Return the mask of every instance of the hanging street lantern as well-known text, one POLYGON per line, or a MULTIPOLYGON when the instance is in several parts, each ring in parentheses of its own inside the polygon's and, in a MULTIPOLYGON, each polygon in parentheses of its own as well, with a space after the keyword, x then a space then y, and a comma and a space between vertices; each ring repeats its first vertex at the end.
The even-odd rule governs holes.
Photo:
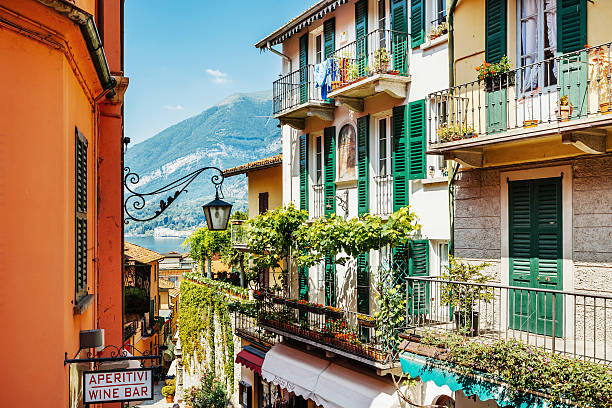
POLYGON ((232 208, 232 204, 231 204, 219 199, 218 191, 214 200, 206 204, 202 207, 204 212, 208 229, 212 231, 217 231, 226 230, 229 220, 232 208))

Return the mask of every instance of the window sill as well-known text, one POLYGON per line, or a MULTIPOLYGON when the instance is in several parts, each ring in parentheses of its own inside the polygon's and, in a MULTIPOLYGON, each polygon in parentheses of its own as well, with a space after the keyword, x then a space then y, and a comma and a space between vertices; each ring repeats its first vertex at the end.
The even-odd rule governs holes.
POLYGON ((76 315, 80 315, 84 313, 89 307, 93 302, 94 298, 94 294, 88 294, 84 296, 73 306, 73 314, 76 315))
POLYGON ((421 182, 424 185, 429 184, 433 184, 448 183, 448 177, 442 176, 440 177, 429 178, 427 179, 422 179, 421 182))
POLYGON ((357 179, 353 179, 351 180, 341 180, 335 181, 335 183, 336 187, 341 188, 350 188, 357 187, 357 179))
POLYGON ((432 40, 428 40, 424 43, 420 45, 420 49, 423 50, 427 50, 431 48, 435 47, 441 44, 449 42, 448 41, 448 34, 445 34, 441 36, 432 40))

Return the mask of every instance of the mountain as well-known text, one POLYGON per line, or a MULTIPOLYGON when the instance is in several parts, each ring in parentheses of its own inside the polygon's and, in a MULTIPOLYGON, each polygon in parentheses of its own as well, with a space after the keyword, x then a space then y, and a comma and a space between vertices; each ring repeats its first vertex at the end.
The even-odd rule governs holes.
MULTIPOLYGON (((125 156, 125 165, 140 176, 139 182, 133 189, 139 192, 153 191, 204 166, 213 166, 224 169, 278 154, 281 148, 280 131, 275 120, 270 117, 272 110, 272 91, 234 94, 197 115, 175 124, 141 143, 128 147, 125 156)), ((181 230, 193 228, 204 224, 204 217, 201 206, 214 198, 214 187, 210 179, 218 172, 210 170, 200 175, 174 203, 157 219, 144 223, 131 221, 125 228, 126 233, 148 233, 158 226, 181 230)), ((240 175, 225 179, 223 186, 224 200, 233 203, 235 209, 245 209, 247 205, 247 178, 240 175)), ((174 189, 159 196, 148 198, 146 209, 139 211, 129 211, 133 214, 150 215, 159 207, 159 201, 174 193, 174 189)))

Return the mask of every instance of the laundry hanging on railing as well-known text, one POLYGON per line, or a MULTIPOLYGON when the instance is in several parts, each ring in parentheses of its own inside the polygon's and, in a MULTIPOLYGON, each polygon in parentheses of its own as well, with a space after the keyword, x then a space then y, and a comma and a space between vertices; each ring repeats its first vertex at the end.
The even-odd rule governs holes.
POLYGON ((331 84, 335 79, 334 59, 329 58, 314 66, 314 74, 315 86, 320 89, 321 99, 327 99, 327 95, 331 90, 331 84))

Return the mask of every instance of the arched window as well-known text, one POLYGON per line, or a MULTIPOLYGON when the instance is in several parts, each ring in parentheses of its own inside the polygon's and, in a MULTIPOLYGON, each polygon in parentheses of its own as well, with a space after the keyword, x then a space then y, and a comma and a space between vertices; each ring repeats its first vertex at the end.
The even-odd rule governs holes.
POLYGON ((350 124, 346 124, 341 129, 339 133, 338 140, 338 181, 354 180, 356 177, 356 132, 354 126, 350 124))

